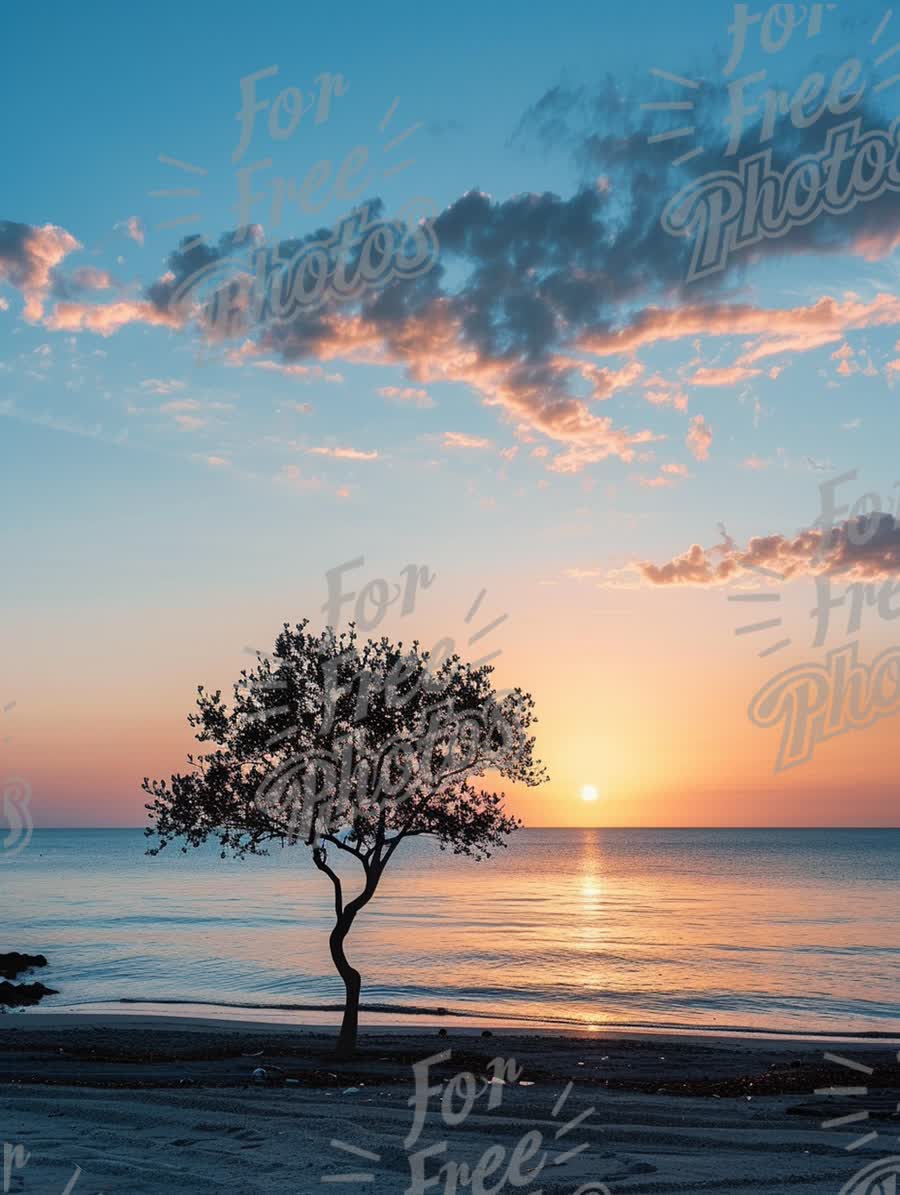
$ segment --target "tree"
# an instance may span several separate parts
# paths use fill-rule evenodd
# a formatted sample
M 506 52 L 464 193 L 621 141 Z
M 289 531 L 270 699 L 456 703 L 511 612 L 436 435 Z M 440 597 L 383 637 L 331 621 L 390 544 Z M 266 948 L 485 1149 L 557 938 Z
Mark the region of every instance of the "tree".
M 504 811 L 504 794 L 472 785 L 488 771 L 532 787 L 547 779 L 543 767 L 534 757 L 534 701 L 520 689 L 495 693 L 490 665 L 472 666 L 454 654 L 439 662 L 413 644 L 359 640 L 354 626 L 338 636 L 330 627 L 316 637 L 303 623 L 282 626 L 271 657 L 258 653 L 255 668 L 241 671 L 230 710 L 220 694 L 198 687 L 197 712 L 187 716 L 199 743 L 211 745 L 204 754 L 188 757 L 189 771 L 166 780 L 144 780 L 150 824 L 144 833 L 159 840 L 149 853 L 156 854 L 176 839 L 184 839 L 183 852 L 216 837 L 222 857 L 265 853 L 268 842 L 307 845 L 314 863 L 333 885 L 335 918 L 329 949 L 347 994 L 337 1050 L 352 1054 L 356 1044 L 362 976 L 348 961 L 344 944 L 357 915 L 371 900 L 388 863 L 404 839 L 429 834 L 445 849 L 484 860 L 521 824 Z M 331 852 L 348 854 L 362 867 L 362 888 L 349 899 Z

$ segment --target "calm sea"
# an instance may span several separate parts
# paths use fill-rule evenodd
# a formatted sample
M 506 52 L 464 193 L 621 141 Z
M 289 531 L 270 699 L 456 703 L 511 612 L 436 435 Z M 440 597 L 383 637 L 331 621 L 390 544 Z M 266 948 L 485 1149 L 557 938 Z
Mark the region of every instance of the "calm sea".
M 349 938 L 348 955 L 362 973 L 369 1023 L 432 1018 L 438 1008 L 495 1023 L 526 1021 L 587 1026 L 630 1025 L 688 1028 L 900 1033 L 900 830 L 527 830 L 514 835 L 509 849 L 482 865 L 441 853 L 425 842 L 404 843 Z M 44 952 L 51 964 L 41 979 L 60 990 L 41 1009 L 113 1007 L 132 1012 L 167 1003 L 164 1011 L 311 1021 L 336 1017 L 315 1007 L 339 1004 L 343 993 L 326 948 L 332 913 L 331 888 L 301 847 L 243 862 L 220 859 L 214 849 L 148 858 L 141 830 L 42 830 L 20 856 L 0 866 L 5 948 Z

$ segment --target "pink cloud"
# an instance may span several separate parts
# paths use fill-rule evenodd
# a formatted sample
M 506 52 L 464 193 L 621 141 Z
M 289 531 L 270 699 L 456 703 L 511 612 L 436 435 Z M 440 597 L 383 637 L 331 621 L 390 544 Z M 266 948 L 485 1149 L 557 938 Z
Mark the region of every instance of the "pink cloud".
M 900 297 L 882 292 L 867 304 L 852 296 L 841 302 L 827 295 L 810 306 L 781 309 L 767 309 L 748 304 L 724 304 L 708 303 L 669 308 L 647 307 L 617 332 L 599 331 L 585 333 L 578 339 L 578 347 L 597 356 L 631 353 L 642 347 L 668 341 L 701 336 L 760 336 L 767 340 L 791 334 L 796 338 L 788 344 L 800 352 L 806 344 L 825 343 L 827 339 L 839 339 L 845 330 L 900 323 Z
M 692 419 L 686 439 L 687 446 L 698 461 L 708 460 L 709 452 L 713 438 L 712 431 L 701 414 Z
M 491 448 L 492 442 L 488 439 L 472 436 L 464 433 L 447 432 L 443 433 L 443 447 L 448 448 L 454 448 L 484 450 Z
M 633 361 L 617 370 L 561 356 L 556 358 L 556 364 L 560 366 L 575 366 L 584 378 L 591 386 L 591 398 L 598 401 L 608 400 L 618 391 L 634 384 L 642 375 L 644 368 L 640 362 Z
M 0 280 L 6 281 L 20 291 L 25 301 L 23 316 L 29 323 L 36 323 L 42 318 L 45 301 L 52 282 L 52 272 L 66 256 L 82 247 L 74 236 L 59 226 L 47 224 L 42 227 L 27 227 L 14 248 L 0 255 Z
M 670 381 L 657 372 L 646 380 L 644 396 L 651 405 L 658 406 L 670 405 L 677 410 L 686 412 L 688 407 L 688 396 L 679 383 Z
M 264 371 L 275 372 L 288 377 L 300 378 L 306 381 L 322 381 L 333 384 L 338 384 L 344 381 L 343 375 L 336 373 L 327 373 L 322 367 L 317 365 L 309 366 L 297 363 L 282 363 L 270 360 L 252 360 L 248 363 L 253 367 Z M 239 350 L 233 350 L 228 356 L 227 364 L 234 365 L 239 365 L 243 364 Z M 238 358 L 234 359 L 235 352 L 239 353 Z M 250 355 L 244 352 L 244 356 Z
M 122 300 L 111 304 L 99 305 L 74 302 L 59 302 L 43 322 L 48 329 L 58 331 L 89 331 L 108 338 L 129 324 L 140 323 L 162 327 L 177 328 L 182 326 L 182 318 L 177 312 L 162 310 L 150 302 L 142 300 Z
M 690 379 L 692 384 L 702 386 L 728 387 L 759 375 L 762 371 L 755 369 L 750 369 L 737 365 L 719 368 L 699 368 Z

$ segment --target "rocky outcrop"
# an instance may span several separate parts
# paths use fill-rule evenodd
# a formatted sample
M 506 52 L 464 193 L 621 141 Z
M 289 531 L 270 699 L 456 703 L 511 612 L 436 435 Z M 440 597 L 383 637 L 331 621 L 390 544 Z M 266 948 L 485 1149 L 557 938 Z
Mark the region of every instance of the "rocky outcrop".
M 8 980 L 14 979 L 22 972 L 37 967 L 47 966 L 47 958 L 42 955 L 29 955 L 13 951 L 8 953 L 0 953 L 0 978 Z
M 44 996 L 56 994 L 56 991 L 39 982 L 15 984 L 8 981 L 33 968 L 47 966 L 47 958 L 42 955 L 30 955 L 17 952 L 0 953 L 0 1008 L 27 1007 L 38 1003 Z
M 56 994 L 56 990 L 48 988 L 40 982 L 15 984 L 3 980 L 0 984 L 0 1008 L 25 1007 L 37 1004 L 44 996 Z

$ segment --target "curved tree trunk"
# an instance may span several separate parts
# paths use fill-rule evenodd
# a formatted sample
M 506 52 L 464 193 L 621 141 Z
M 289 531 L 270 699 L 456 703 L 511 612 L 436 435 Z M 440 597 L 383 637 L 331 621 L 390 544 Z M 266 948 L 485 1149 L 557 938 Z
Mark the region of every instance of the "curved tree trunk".
M 355 1053 L 357 1044 L 359 1007 L 361 988 L 361 977 L 359 972 L 349 964 L 344 951 L 344 941 L 351 925 L 351 919 L 341 918 L 330 935 L 330 946 L 332 958 L 345 986 L 345 1003 L 343 1017 L 337 1045 L 337 1052 L 340 1057 L 349 1057 Z
M 372 862 L 364 860 L 366 883 L 361 893 L 345 905 L 340 878 L 328 864 L 325 851 L 320 847 L 313 850 L 313 858 L 317 867 L 331 878 L 335 894 L 335 925 L 330 935 L 329 943 L 332 959 L 345 985 L 345 1007 L 336 1051 L 340 1057 L 351 1057 L 356 1051 L 357 1043 L 361 979 L 360 973 L 348 963 L 344 949 L 344 943 L 358 913 L 372 899 L 390 853 L 386 858 Z

